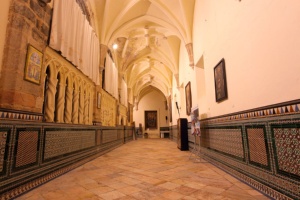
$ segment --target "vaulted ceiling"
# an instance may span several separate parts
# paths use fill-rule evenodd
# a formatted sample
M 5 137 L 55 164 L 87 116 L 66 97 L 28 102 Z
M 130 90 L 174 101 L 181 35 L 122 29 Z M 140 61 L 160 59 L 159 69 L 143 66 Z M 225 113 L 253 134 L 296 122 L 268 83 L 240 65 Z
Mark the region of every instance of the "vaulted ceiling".
M 119 70 L 120 75 L 124 78 L 127 83 L 131 96 L 137 101 L 143 96 L 155 89 L 159 90 L 166 96 L 170 95 L 172 84 L 173 76 L 178 77 L 179 67 L 180 46 L 186 46 L 186 52 L 190 58 L 190 64 L 193 65 L 192 56 L 192 32 L 194 9 L 195 0 L 87 0 L 92 11 L 91 16 L 94 21 L 94 26 L 100 39 L 100 43 L 107 46 L 111 50 L 115 62 Z M 117 44 L 118 48 L 113 51 L 112 44 Z

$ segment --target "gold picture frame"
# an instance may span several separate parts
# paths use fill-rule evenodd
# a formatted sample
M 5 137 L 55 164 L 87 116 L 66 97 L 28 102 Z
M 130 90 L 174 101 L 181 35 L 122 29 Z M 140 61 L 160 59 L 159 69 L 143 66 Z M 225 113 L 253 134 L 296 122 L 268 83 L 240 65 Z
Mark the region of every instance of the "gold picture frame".
M 43 59 L 43 53 L 38 50 L 34 47 L 28 43 L 26 60 L 24 74 L 24 79 L 28 81 L 39 85 L 41 80 L 42 63 Z

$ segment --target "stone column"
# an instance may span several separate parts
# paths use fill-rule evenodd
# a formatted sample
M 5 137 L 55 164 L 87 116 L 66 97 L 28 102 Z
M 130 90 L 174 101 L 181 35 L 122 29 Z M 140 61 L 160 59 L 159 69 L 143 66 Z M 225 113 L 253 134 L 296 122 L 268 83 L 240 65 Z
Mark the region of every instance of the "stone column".
M 56 119 L 58 123 L 63 123 L 64 121 L 64 111 L 65 95 L 65 86 L 66 86 L 65 84 L 60 82 L 59 85 L 58 96 L 56 104 L 56 110 L 57 108 L 56 115 Z
M 66 97 L 65 101 L 64 118 L 65 123 L 71 123 L 72 106 L 72 99 L 73 93 L 73 89 L 71 85 L 67 85 L 66 89 L 66 93 L 65 97 Z
M 78 117 L 78 122 L 79 124 L 83 124 L 84 108 L 84 92 L 82 88 L 79 92 L 79 102 Z
M 74 124 L 78 124 L 78 118 L 79 102 L 79 91 L 74 88 L 73 93 L 73 97 L 72 102 L 73 106 L 72 113 L 72 123 Z
M 89 96 L 86 88 L 86 91 L 84 95 L 84 109 L 83 122 L 84 124 L 88 124 L 89 120 L 89 100 L 90 102 Z
M 93 106 L 94 102 L 93 100 L 94 98 L 94 92 L 92 91 L 90 91 L 90 96 L 89 111 L 89 124 L 91 124 L 92 126 L 93 122 L 93 112 L 94 104 Z
M 56 88 L 57 82 L 59 80 L 55 79 L 49 79 L 48 83 L 48 87 L 46 93 L 45 105 L 45 121 L 48 122 L 54 122 L 54 117 L 55 99 Z

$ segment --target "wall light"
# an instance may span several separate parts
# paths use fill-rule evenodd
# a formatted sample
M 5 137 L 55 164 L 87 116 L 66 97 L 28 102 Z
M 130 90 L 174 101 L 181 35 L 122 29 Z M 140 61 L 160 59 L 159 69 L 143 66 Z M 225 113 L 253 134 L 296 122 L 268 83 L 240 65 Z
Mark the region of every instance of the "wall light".
M 114 43 L 112 47 L 114 48 L 112 49 L 117 49 L 118 48 L 118 44 Z

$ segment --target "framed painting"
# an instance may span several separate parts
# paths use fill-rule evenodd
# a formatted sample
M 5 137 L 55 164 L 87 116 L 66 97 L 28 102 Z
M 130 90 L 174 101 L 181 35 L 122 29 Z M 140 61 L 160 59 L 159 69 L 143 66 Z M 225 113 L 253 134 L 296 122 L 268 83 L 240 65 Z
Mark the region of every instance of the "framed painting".
M 157 111 L 145 111 L 145 130 L 149 128 L 150 129 L 157 129 Z
M 224 57 L 214 68 L 214 72 L 215 90 L 215 94 L 216 102 L 220 102 L 228 98 L 227 89 L 226 75 L 225 68 L 225 62 Z
M 186 104 L 186 114 L 189 115 L 191 114 L 192 100 L 191 88 L 191 84 L 189 81 L 185 87 Z
M 26 80 L 36 84 L 40 84 L 41 76 L 42 65 L 43 55 L 41 52 L 29 44 L 28 43 L 26 61 L 25 65 L 24 78 Z

